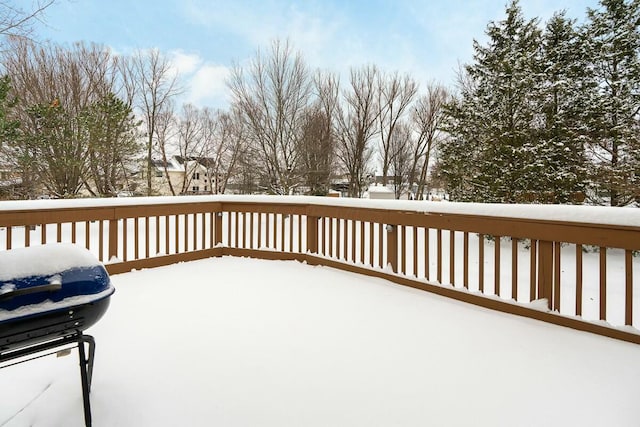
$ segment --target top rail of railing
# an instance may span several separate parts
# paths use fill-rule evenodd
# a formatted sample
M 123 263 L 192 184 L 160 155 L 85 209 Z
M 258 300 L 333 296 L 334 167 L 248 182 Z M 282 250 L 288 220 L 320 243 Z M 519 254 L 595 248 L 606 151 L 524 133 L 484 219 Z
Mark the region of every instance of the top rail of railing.
M 640 227 L 640 209 L 631 207 L 620 208 L 616 207 L 573 205 L 505 204 L 453 202 L 439 201 L 375 200 L 367 199 L 337 198 L 306 196 L 286 196 L 252 195 L 243 196 L 227 195 L 198 196 L 105 198 L 101 199 L 92 198 L 18 201 L 0 201 L 0 212 L 13 211 L 27 211 L 98 208 L 133 206 L 176 205 L 211 202 L 224 203 L 301 205 L 367 209 L 436 214 L 453 214 L 516 219 L 547 222 L 566 222 L 582 224 L 630 227 Z

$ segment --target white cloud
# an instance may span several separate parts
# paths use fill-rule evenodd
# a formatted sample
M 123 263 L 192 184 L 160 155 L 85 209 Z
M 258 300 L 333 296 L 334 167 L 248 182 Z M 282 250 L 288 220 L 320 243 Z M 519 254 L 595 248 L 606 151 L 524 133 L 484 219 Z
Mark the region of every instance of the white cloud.
M 192 75 L 190 81 L 190 90 L 187 95 L 187 101 L 199 106 L 203 106 L 222 107 L 226 105 L 229 91 L 226 85 L 226 81 L 230 71 L 228 67 L 209 63 L 204 63 Z
M 228 90 L 226 86 L 226 80 L 230 71 L 229 67 L 213 63 L 205 60 L 198 53 L 185 52 L 181 50 L 176 50 L 169 53 L 170 62 L 172 67 L 175 71 L 184 90 L 179 99 L 179 103 L 190 103 L 200 107 L 205 107 L 222 108 L 227 106 L 228 102 Z
M 190 74 L 195 72 L 201 65 L 203 61 L 201 57 L 196 54 L 186 53 L 180 50 L 176 50 L 169 53 L 171 65 L 176 71 L 180 75 Z

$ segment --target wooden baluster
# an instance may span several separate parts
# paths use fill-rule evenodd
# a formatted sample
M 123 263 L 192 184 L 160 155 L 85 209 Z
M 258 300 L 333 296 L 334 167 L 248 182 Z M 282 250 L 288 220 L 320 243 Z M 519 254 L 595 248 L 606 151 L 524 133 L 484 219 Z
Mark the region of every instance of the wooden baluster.
M 554 278 L 553 305 L 553 309 L 560 312 L 561 297 L 561 242 L 554 242 Z
M 379 262 L 378 264 L 380 268 L 384 268 L 385 264 L 384 263 L 383 254 L 386 231 L 382 231 L 384 227 L 382 223 L 378 223 L 378 258 Z
M 583 285 L 583 265 L 582 261 L 583 255 L 583 249 L 582 245 L 578 244 L 576 246 L 576 258 L 576 286 L 575 309 L 575 314 L 578 316 L 582 316 Z
M 113 258 L 117 258 L 118 250 L 118 219 L 110 219 L 109 222 L 108 250 L 108 260 L 111 260 Z
M 600 275 L 600 320 L 606 320 L 607 306 L 607 263 L 606 264 L 607 251 L 606 247 L 600 247 L 599 265 Z
M 417 227 L 413 225 L 412 230 L 412 238 L 413 260 L 413 264 L 412 273 L 414 277 L 418 277 L 418 252 Z
M 455 231 L 450 229 L 449 237 L 449 241 L 450 245 L 449 246 L 450 250 L 449 255 L 449 279 L 451 285 L 455 286 Z
M 547 299 L 549 309 L 553 308 L 553 275 L 554 277 L 553 264 L 554 259 L 553 252 L 553 242 L 541 241 L 538 244 L 538 299 Z
M 139 245 L 140 236 L 139 232 L 140 232 L 139 222 L 140 218 L 139 217 L 135 217 L 134 219 L 133 217 L 134 225 L 134 259 L 139 259 L 140 257 L 139 251 L 140 249 L 140 243 Z
M 369 264 L 371 267 L 375 267 L 374 254 L 374 224 L 373 222 L 369 222 Z
M 469 285 L 469 233 L 464 231 L 463 238 L 463 286 L 468 289 Z
M 178 214 L 174 215 L 174 248 L 175 252 L 173 253 L 177 254 L 180 252 L 179 249 L 179 241 L 180 217 Z
M 485 246 L 484 241 L 485 239 L 483 234 L 478 234 L 478 247 L 479 269 L 479 275 L 478 279 L 479 291 L 480 293 L 484 293 L 484 254 Z
M 494 236 L 494 293 L 497 297 L 501 295 L 501 236 Z
M 123 259 L 122 259 L 125 263 L 128 259 L 127 248 L 128 239 L 127 236 L 127 227 L 128 219 L 123 217 L 122 222 L 123 226 L 122 227 L 122 237 L 123 255 Z
M 511 296 L 514 301 L 518 301 L 518 238 L 512 238 L 512 245 L 511 249 L 512 261 L 512 269 L 511 273 L 512 277 L 512 283 Z
M 90 225 L 90 221 L 85 221 L 85 246 L 88 251 L 90 248 Z
M 442 284 L 442 231 L 441 229 L 437 229 L 437 279 L 438 283 Z
M 393 225 L 387 225 L 386 229 L 387 237 L 387 264 L 391 266 L 392 271 L 398 273 L 398 227 Z
M 631 250 L 625 250 L 625 324 L 631 326 L 633 323 L 633 259 L 633 254 Z
M 425 267 L 424 272 L 425 278 L 428 282 L 430 279 L 430 230 L 429 228 L 425 228 L 424 233 L 424 243 L 425 247 L 424 251 L 425 255 Z
M 531 240 L 530 245 L 530 298 L 529 296 L 530 301 L 536 300 L 537 278 L 537 240 Z

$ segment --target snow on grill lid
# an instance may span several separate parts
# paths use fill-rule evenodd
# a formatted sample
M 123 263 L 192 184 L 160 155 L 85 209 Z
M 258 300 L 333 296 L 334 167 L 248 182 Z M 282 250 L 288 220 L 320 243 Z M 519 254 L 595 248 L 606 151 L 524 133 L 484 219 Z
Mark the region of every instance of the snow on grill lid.
M 39 246 L 33 246 L 26 248 L 17 248 L 0 252 L 0 281 L 7 281 L 12 279 L 35 276 L 45 276 L 54 274 L 74 268 L 89 267 L 100 265 L 100 263 L 95 256 L 83 247 L 71 244 L 58 243 Z

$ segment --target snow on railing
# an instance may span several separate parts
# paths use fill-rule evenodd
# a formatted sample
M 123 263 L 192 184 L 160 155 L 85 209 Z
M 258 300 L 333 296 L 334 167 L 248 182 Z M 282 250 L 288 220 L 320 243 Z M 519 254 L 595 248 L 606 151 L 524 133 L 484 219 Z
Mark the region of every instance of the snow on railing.
M 212 256 L 230 255 L 251 256 L 272 259 L 295 259 L 381 277 L 480 305 L 550 321 L 640 343 L 638 305 L 640 301 L 636 273 L 640 259 L 634 255 L 640 248 L 640 209 L 549 205 L 500 205 L 382 200 L 378 201 L 311 197 L 243 196 L 191 196 L 176 197 L 3 202 L 0 206 L 0 250 L 62 241 L 81 244 L 96 254 L 112 274 Z

